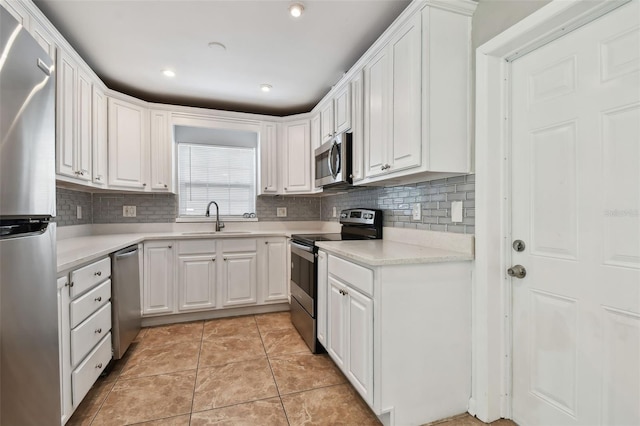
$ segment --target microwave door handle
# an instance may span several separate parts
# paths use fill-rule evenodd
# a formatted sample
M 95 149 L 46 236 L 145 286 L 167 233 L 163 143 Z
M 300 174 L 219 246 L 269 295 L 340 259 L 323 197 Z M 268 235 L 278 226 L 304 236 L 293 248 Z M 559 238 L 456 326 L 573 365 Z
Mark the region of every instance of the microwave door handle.
M 338 149 L 337 143 L 334 139 L 334 141 L 330 149 L 328 158 L 329 170 L 331 174 L 334 179 L 336 178 L 339 172 L 340 166 L 339 161 L 339 155 L 338 158 L 338 166 L 337 170 L 334 171 L 332 167 L 332 161 L 334 153 L 334 149 Z
M 327 160 L 328 168 L 330 175 L 335 178 L 335 177 L 334 173 L 332 169 L 331 158 L 333 148 L 333 144 L 329 151 L 329 155 L 327 156 Z

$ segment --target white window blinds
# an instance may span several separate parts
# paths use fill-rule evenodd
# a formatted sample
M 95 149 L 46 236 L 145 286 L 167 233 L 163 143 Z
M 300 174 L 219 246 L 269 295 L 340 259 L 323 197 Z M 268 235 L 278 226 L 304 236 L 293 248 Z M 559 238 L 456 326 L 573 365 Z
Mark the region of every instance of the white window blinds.
M 179 216 L 204 216 L 207 205 L 210 201 L 216 201 L 220 208 L 220 216 L 241 216 L 245 213 L 254 213 L 256 197 L 256 159 L 255 148 L 178 143 L 178 152 Z M 212 205 L 212 215 L 216 213 Z

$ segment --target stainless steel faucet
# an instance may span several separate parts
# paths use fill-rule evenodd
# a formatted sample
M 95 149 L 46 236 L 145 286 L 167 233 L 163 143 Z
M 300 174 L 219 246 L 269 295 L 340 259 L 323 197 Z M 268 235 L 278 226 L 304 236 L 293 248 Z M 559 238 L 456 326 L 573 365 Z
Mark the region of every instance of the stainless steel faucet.
M 224 223 L 219 221 L 219 208 L 218 204 L 214 201 L 212 201 L 208 203 L 205 215 L 206 217 L 210 217 L 210 207 L 213 203 L 214 204 L 216 208 L 216 224 L 215 231 L 217 232 L 221 231 L 221 229 L 225 227 Z

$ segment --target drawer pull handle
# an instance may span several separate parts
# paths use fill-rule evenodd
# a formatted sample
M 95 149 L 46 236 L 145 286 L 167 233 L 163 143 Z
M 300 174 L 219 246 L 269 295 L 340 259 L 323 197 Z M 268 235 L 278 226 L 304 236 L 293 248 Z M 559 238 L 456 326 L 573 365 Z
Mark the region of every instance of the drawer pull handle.
M 96 329 L 95 332 L 96 333 L 100 334 L 102 331 L 102 329 L 100 328 L 98 329 Z
M 103 275 L 102 274 L 101 271 L 98 271 L 94 273 L 94 275 L 99 276 Z
M 100 295 L 99 297 L 95 298 L 94 301 L 101 302 L 102 299 Z
M 96 368 L 100 369 L 100 367 L 101 369 L 103 365 L 104 364 L 100 363 L 96 365 Z

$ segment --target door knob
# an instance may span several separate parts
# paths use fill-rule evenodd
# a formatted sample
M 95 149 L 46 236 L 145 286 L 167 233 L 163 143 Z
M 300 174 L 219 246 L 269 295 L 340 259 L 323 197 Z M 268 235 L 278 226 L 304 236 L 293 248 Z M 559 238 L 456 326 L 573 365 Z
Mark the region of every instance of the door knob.
M 525 277 L 526 275 L 526 269 L 521 265 L 516 265 L 508 269 L 507 272 L 509 276 L 521 279 Z

